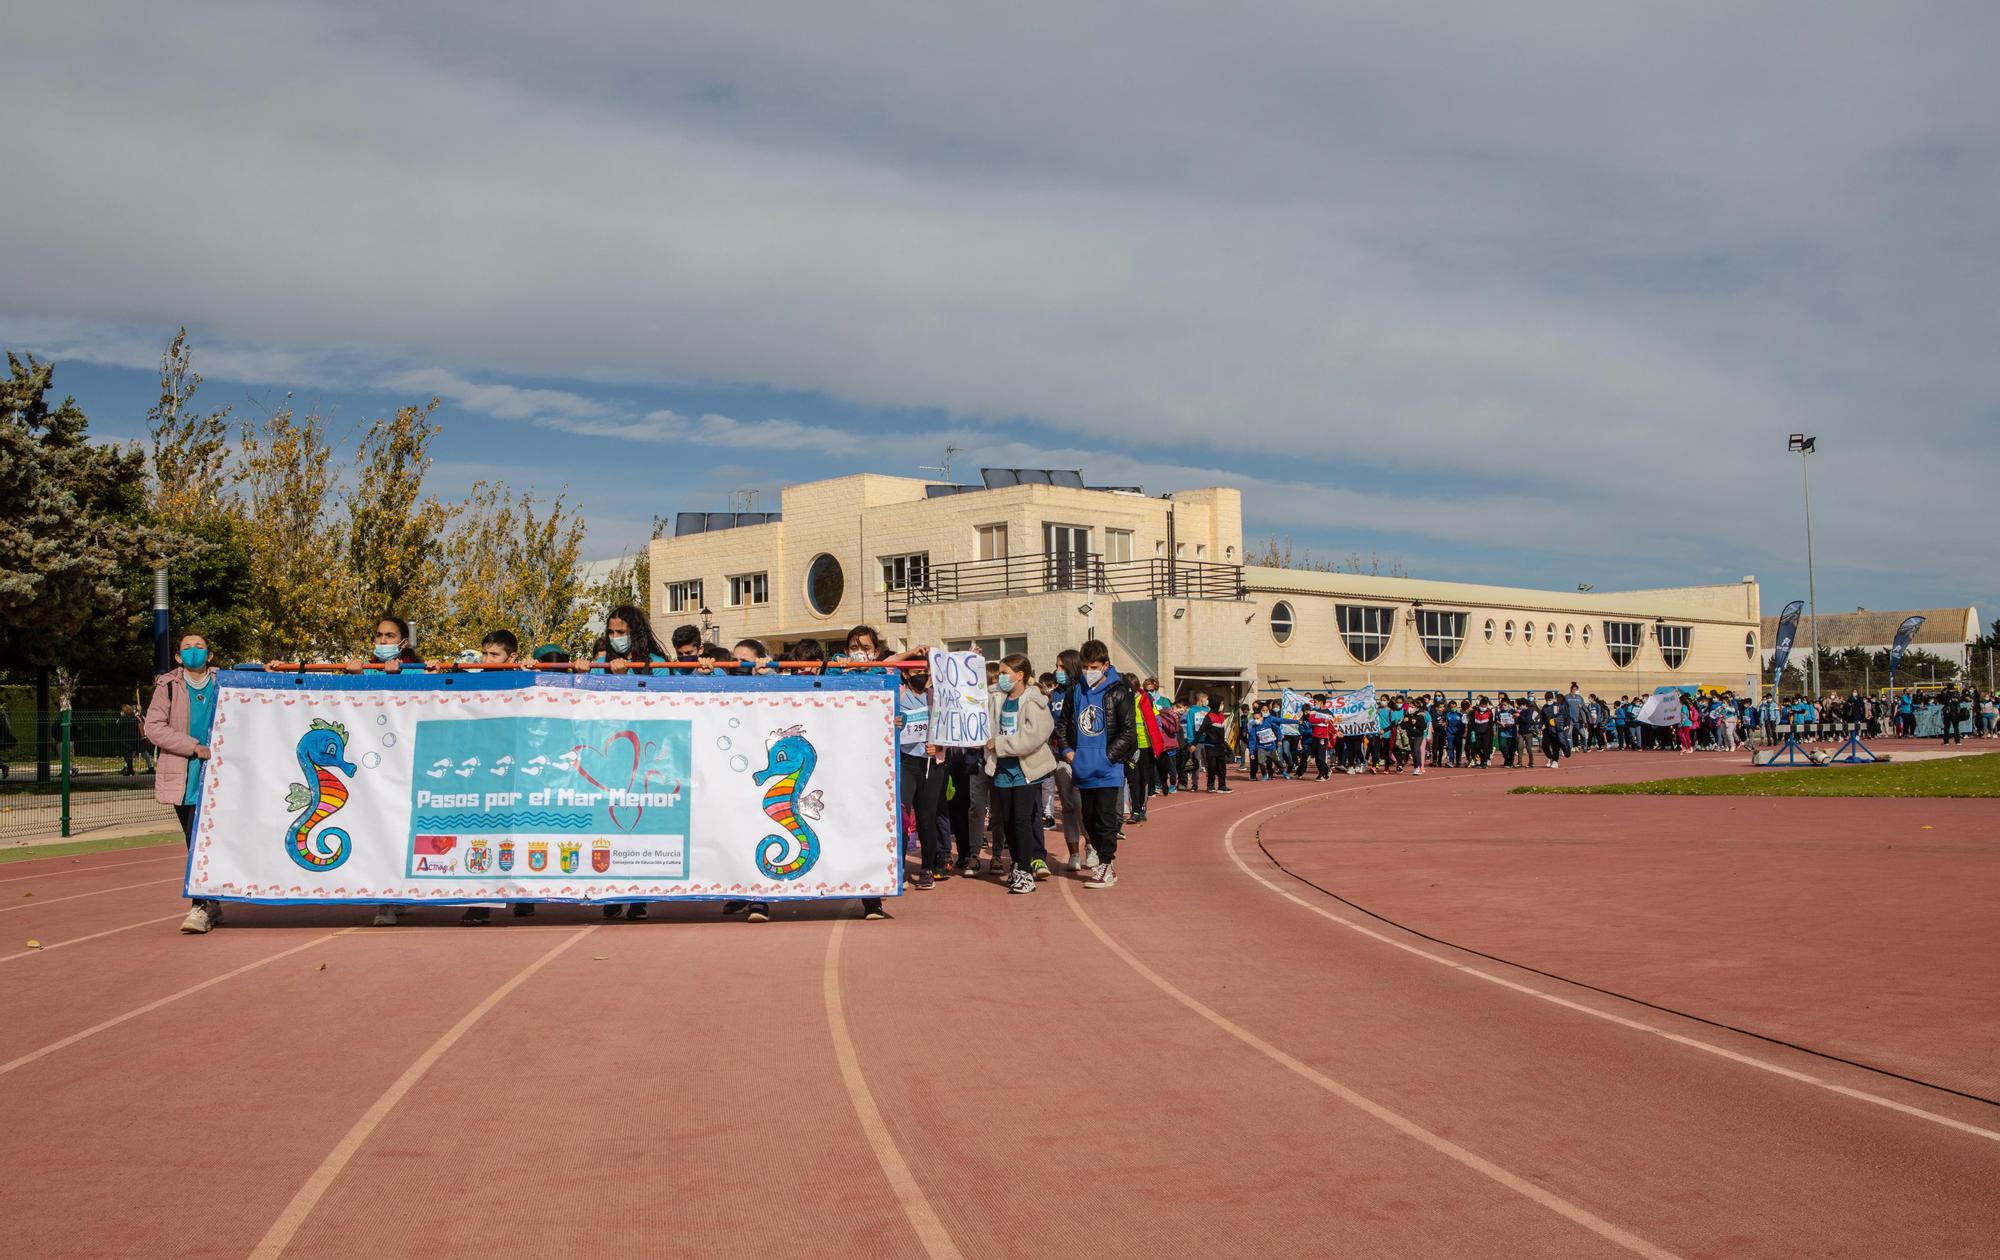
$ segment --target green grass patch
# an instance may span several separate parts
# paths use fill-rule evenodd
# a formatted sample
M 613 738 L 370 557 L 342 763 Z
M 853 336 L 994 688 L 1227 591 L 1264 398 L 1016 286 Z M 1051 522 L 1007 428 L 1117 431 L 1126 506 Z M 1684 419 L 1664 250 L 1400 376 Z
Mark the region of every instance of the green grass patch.
M 178 831 L 152 834 L 41 844 L 0 844 L 0 863 L 50 858 L 145 847 L 169 843 L 184 839 Z
M 2000 753 L 1917 762 L 1760 769 L 1749 773 L 1582 786 L 1528 786 L 1513 788 L 1513 794 L 1812 797 L 1965 798 L 2000 798 Z

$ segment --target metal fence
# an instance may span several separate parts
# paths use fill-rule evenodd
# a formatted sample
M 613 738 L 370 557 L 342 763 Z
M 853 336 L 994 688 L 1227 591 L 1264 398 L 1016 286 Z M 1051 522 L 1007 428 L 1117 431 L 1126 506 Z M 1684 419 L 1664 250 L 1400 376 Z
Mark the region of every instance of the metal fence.
M 141 734 L 141 716 L 135 701 L 112 708 L 84 708 L 38 715 L 34 693 L 25 687 L 0 690 L 0 710 L 6 713 L 5 731 L 0 733 L 0 841 L 72 836 L 113 827 L 156 825 L 167 831 L 177 826 L 171 808 L 155 803 L 153 785 L 154 753 Z
M 1093 552 L 1051 552 L 1025 554 L 989 560 L 951 562 L 930 567 L 922 584 L 890 593 L 892 618 L 909 606 L 1057 592 L 1104 593 L 1125 600 L 1173 598 L 1232 600 L 1244 597 L 1241 566 L 1164 558 L 1118 561 Z

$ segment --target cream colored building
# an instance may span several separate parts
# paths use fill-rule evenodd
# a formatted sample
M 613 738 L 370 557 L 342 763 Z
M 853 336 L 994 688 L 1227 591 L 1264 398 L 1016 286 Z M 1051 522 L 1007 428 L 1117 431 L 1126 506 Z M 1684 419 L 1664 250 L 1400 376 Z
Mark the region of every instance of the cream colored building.
M 1048 671 L 1058 651 L 1094 636 L 1106 640 L 1120 669 L 1157 677 L 1174 691 L 1347 690 L 1361 685 L 1453 693 L 1565 688 L 1571 680 L 1607 698 L 1687 682 L 1755 692 L 1760 671 L 1759 596 L 1756 582 L 1612 593 L 1556 592 L 1244 565 L 1240 492 L 1216 487 L 1149 496 L 1135 488 L 1087 487 L 1073 471 L 987 469 L 979 486 L 943 486 L 921 480 L 864 474 L 786 487 L 777 514 L 680 513 L 674 536 L 651 543 L 652 613 L 659 629 L 694 622 L 724 645 L 751 636 L 776 647 L 808 636 L 838 646 L 852 624 L 874 624 L 891 643 L 979 647 L 991 656 L 1019 650 Z

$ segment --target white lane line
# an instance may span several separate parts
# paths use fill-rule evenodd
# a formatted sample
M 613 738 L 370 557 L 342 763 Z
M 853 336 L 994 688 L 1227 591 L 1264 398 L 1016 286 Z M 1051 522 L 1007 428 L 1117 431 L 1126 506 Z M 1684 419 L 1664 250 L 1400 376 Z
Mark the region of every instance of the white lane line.
M 198 983 L 87 1028 L 0 1065 L 0 1076 L 99 1033 L 159 1009 L 171 1003 L 330 940 L 355 929 L 341 929 Z
M 1493 974 L 1395 938 L 1329 910 L 1274 883 L 1248 865 L 1233 844 L 1237 831 L 1253 818 L 1279 808 L 1362 788 L 1356 787 L 1272 805 L 1243 815 L 1223 833 L 1224 851 L 1243 873 L 1293 904 L 1376 941 L 1467 975 L 1551 1004 L 1773 1074 L 1989 1140 L 2000 1141 L 2000 1132 L 1907 1104 L 1656 1027 L 1641 1021 L 1626 1018 Z
M 20 904 L 0 908 L 0 913 L 6 913 L 34 909 L 42 906 L 139 888 L 155 886 L 162 884 L 180 884 L 184 882 L 181 878 L 149 881 L 60 897 L 30 900 L 26 899 Z
M 886 1125 L 859 1066 L 857 1051 L 846 1021 L 839 983 L 839 959 L 845 920 L 836 920 L 830 935 L 823 972 L 823 996 L 840 1073 L 860 1123 L 880 1167 L 925 1250 L 932 1260 L 961 1260 L 962 1254 L 916 1181 Z
M 250 1254 L 253 1260 L 275 1260 L 285 1249 L 360 1147 L 435 1063 L 479 1021 L 525 981 L 596 929 L 596 925 L 582 926 L 498 987 L 427 1048 L 353 1125 L 305 1182 Z
M 1162 992 L 1225 1032 L 1318 1087 L 1433 1150 L 1632 1253 L 1653 1260 L 1679 1260 L 1675 1255 L 1593 1214 L 1586 1209 L 1508 1171 L 1327 1076 L 1248 1031 L 1180 989 L 1138 960 L 1132 953 L 1112 938 L 1084 911 L 1070 880 L 1059 880 L 1059 886 L 1071 911 L 1103 945 Z
M 19 952 L 0 956 L 0 963 L 19 959 L 147 926 L 160 924 L 185 917 L 180 911 L 172 914 L 142 921 L 82 936 L 49 943 L 34 949 L 26 949 Z
M 37 874 L 17 876 L 0 879 L 0 884 L 89 873 L 138 864 L 171 860 L 177 863 L 185 863 L 183 852 L 127 861 L 74 867 L 69 869 L 47 871 Z M 27 861 L 55 861 L 60 859 L 27 859 Z

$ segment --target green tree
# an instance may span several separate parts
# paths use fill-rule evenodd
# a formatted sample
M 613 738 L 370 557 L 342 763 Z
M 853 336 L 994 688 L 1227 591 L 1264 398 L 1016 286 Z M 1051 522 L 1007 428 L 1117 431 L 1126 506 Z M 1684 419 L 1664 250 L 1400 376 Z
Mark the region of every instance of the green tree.
M 192 404 L 203 379 L 194 371 L 184 326 L 163 356 L 160 375 L 160 398 L 148 412 L 151 453 L 152 509 L 160 520 L 178 525 L 227 513 L 231 446 L 229 408 L 203 413 Z
M 386 612 L 397 612 L 421 624 L 438 611 L 441 548 L 454 512 L 423 488 L 431 465 L 430 446 L 440 428 L 430 418 L 440 402 L 434 398 L 422 407 L 406 406 L 372 423 L 360 444 L 360 477 L 347 499 L 347 563 L 354 582 L 349 634 L 358 643 L 373 620 Z
M 53 365 L 8 353 L 8 378 L 0 384 L 0 663 L 90 671 L 107 668 L 119 655 L 128 655 L 144 605 L 133 606 L 133 573 L 149 570 L 157 559 L 182 552 L 190 540 L 150 521 L 146 508 L 145 454 L 140 448 L 88 442 L 86 416 L 69 396 L 52 408 Z M 106 651 L 107 645 L 121 645 L 126 651 Z
M 241 519 L 249 569 L 246 627 L 249 651 L 262 659 L 325 659 L 353 651 L 357 641 L 352 626 L 354 602 L 340 527 L 329 508 L 333 493 L 332 447 L 317 413 L 298 417 L 288 401 L 257 427 L 244 426 Z
M 431 619 L 430 641 L 449 650 L 474 647 L 486 631 L 501 627 L 513 629 L 525 647 L 549 641 L 577 651 L 589 613 L 578 563 L 585 527 L 561 493 L 542 511 L 532 493 L 515 497 L 505 485 L 480 482 L 462 504 L 441 548 L 438 612 Z

